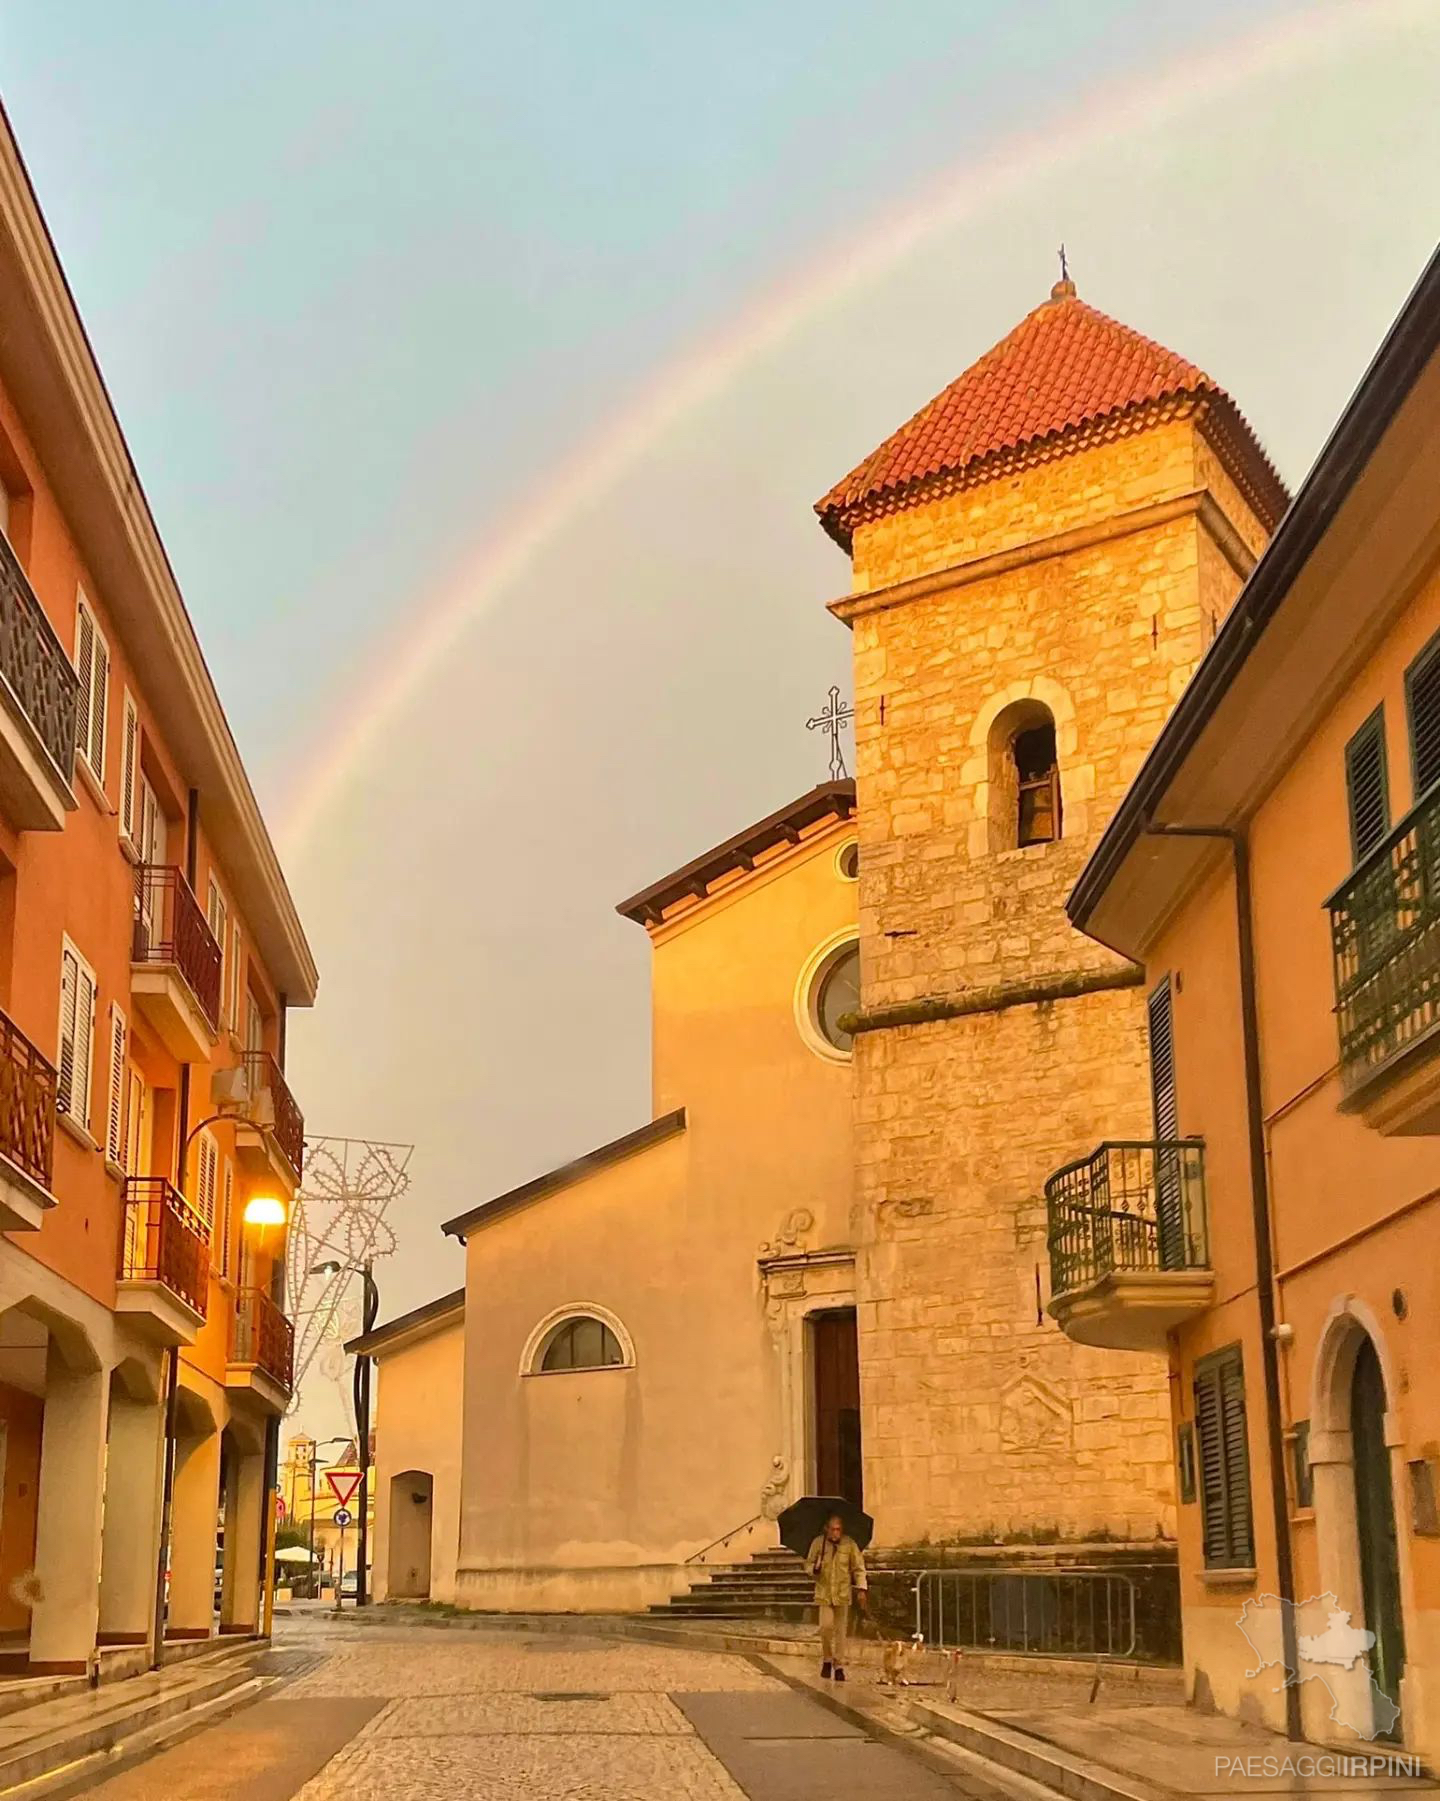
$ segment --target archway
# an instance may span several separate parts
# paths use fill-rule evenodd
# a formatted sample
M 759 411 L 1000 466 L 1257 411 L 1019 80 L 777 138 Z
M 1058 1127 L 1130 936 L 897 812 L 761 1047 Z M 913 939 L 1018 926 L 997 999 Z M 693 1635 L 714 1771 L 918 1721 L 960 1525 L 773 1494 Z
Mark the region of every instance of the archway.
M 1351 1432 L 1356 1523 L 1358 1532 L 1361 1586 L 1367 1628 L 1376 1635 L 1369 1660 L 1376 1685 L 1398 1706 L 1405 1653 L 1398 1543 L 1389 1446 L 1385 1443 L 1386 1388 L 1374 1342 L 1365 1334 L 1355 1356 L 1351 1382 Z
M 390 1493 L 387 1596 L 394 1599 L 426 1599 L 430 1594 L 433 1502 L 433 1475 L 427 1471 L 408 1470 L 391 1477 Z
M 1309 1448 L 1321 1582 L 1355 1624 L 1375 1635 L 1368 1659 L 1357 1660 L 1352 1672 L 1331 1672 L 1334 1680 L 1354 1687 L 1348 1705 L 1356 1718 L 1372 1708 L 1376 1737 L 1397 1738 L 1405 1656 L 1403 1593 L 1405 1549 L 1396 1527 L 1394 1465 L 1401 1436 L 1391 1400 L 1396 1391 L 1379 1322 L 1359 1299 L 1350 1295 L 1335 1304 L 1322 1335 L 1315 1368 Z
M 1062 836 L 1062 805 L 1056 722 L 1050 708 L 1035 698 L 1014 700 L 996 715 L 988 734 L 988 804 L 990 848 L 1001 851 L 1053 842 Z

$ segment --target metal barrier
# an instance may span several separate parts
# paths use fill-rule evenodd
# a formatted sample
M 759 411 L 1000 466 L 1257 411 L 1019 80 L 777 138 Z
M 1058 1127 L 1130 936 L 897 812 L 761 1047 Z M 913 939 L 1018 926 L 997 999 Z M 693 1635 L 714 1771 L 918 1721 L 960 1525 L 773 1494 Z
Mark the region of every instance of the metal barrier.
M 1011 1567 L 971 1571 L 933 1570 L 920 1572 L 914 1585 L 916 1632 L 928 1646 L 942 1648 L 1071 1656 L 1125 1658 L 1134 1654 L 1137 1640 L 1135 1581 L 1123 1574 L 1091 1570 L 1037 1570 Z

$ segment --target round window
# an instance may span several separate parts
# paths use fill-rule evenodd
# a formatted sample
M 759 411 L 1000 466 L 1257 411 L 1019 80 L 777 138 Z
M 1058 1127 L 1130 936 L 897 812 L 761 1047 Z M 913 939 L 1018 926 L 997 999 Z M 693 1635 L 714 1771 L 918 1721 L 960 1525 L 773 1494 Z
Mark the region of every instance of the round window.
M 859 869 L 859 852 L 858 843 L 852 842 L 841 847 L 836 859 L 836 865 L 839 873 L 843 879 L 853 881 L 858 879 Z
M 860 1004 L 860 973 L 858 945 L 851 943 L 836 952 L 821 969 L 815 988 L 814 1017 L 816 1026 L 827 1043 L 840 1052 L 850 1053 L 854 1035 L 839 1024 L 843 1017 L 857 1012 Z

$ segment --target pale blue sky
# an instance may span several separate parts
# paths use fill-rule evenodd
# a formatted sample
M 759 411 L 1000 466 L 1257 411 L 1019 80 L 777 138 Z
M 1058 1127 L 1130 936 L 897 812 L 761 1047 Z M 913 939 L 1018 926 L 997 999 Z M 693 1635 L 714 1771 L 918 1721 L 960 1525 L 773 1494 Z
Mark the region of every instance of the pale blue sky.
M 0 84 L 229 712 L 267 809 L 282 818 L 305 769 L 356 713 L 375 715 L 376 737 L 287 858 L 322 969 L 321 1007 L 293 1025 L 292 1074 L 312 1130 L 417 1139 L 414 1200 L 401 1252 L 386 1272 L 387 1312 L 458 1282 L 458 1254 L 432 1223 L 641 1121 L 648 1112 L 646 941 L 611 911 L 617 899 L 800 792 L 825 772 L 802 720 L 847 671 L 848 635 L 824 612 L 847 570 L 809 513 L 817 494 L 1047 293 L 1063 235 L 1085 297 L 1200 362 L 1231 389 L 1290 480 L 1301 474 L 1433 244 L 1440 215 L 1440 17 L 1432 4 L 1148 3 L 813 0 L 494 7 L 430 0 L 395 5 L 9 0 L 0 23 Z M 469 550 L 539 495 L 560 508 L 536 556 L 508 583 L 477 584 L 472 618 L 414 696 L 380 711 L 365 662 L 379 635 L 417 627 Z M 550 473 L 745 311 L 800 292 L 799 310 L 572 507 Z M 892 247 L 887 225 L 919 208 L 920 228 Z

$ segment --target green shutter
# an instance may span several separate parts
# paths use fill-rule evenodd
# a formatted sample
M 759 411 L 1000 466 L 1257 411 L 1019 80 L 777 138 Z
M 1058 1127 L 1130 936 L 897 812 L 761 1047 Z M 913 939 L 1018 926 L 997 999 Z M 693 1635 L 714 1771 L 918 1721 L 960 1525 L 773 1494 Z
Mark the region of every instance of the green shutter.
M 1436 634 L 1406 671 L 1405 680 L 1414 792 L 1417 800 L 1440 780 L 1440 634 Z
M 1352 855 L 1357 865 L 1386 837 L 1390 826 L 1388 786 L 1383 707 L 1377 707 L 1348 742 L 1345 749 L 1345 774 Z
M 1195 1418 L 1204 1557 L 1207 1568 L 1252 1568 L 1254 1553 L 1243 1365 L 1239 1346 L 1231 1346 L 1202 1360 L 1196 1366 L 1194 1380 Z

